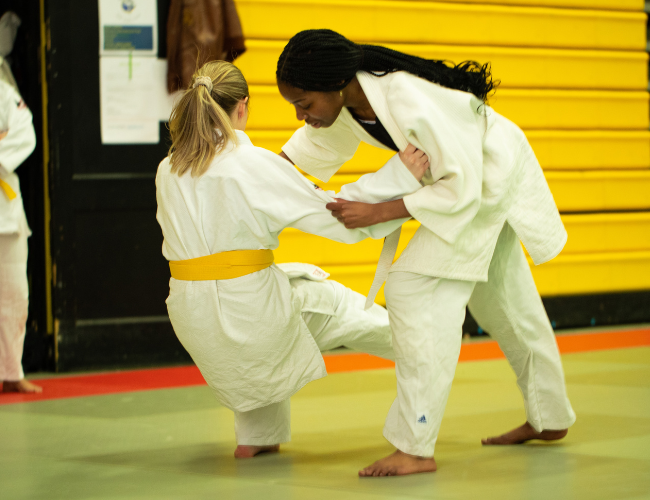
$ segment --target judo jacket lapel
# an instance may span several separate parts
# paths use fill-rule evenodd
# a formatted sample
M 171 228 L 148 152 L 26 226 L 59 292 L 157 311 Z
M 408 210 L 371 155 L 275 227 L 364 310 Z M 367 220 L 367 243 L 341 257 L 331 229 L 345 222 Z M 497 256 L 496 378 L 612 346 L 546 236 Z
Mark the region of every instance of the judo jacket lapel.
M 390 113 L 387 102 L 386 95 L 386 91 L 380 77 L 375 76 L 365 72 L 357 72 L 357 78 L 373 110 L 401 152 L 404 151 L 409 143 L 405 135 L 400 129 Z

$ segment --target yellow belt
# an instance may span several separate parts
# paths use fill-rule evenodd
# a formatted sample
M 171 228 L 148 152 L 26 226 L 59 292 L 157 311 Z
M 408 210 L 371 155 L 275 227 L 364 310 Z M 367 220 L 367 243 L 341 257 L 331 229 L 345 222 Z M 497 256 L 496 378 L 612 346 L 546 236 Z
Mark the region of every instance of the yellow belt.
M 270 267 L 274 261 L 273 250 L 245 250 L 224 252 L 197 258 L 179 261 L 170 261 L 169 264 L 172 277 L 178 280 L 191 281 L 214 280 L 221 280 L 237 278 Z
M 0 180 L 0 187 L 5 193 L 7 197 L 11 200 L 15 199 L 18 196 L 8 183 L 1 179 Z

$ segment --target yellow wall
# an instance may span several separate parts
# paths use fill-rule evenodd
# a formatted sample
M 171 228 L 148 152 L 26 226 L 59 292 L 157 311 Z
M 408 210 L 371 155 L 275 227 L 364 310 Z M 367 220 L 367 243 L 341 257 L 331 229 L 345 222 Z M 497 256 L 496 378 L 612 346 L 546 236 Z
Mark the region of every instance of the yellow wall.
M 459 61 L 469 59 L 492 63 L 494 77 L 503 81 L 491 105 L 523 128 L 541 163 L 569 233 L 569 242 L 560 256 L 543 266 L 533 267 L 534 278 L 542 295 L 582 294 L 650 289 L 650 101 L 647 90 L 646 18 L 643 0 L 448 0 L 444 1 L 308 0 L 236 0 L 249 49 L 237 62 L 251 85 L 251 117 L 248 130 L 255 145 L 278 151 L 298 125 L 292 108 L 282 100 L 275 87 L 275 63 L 288 38 L 303 29 L 328 27 L 358 42 L 380 44 L 424 57 Z M 304 261 L 320 265 L 340 281 L 364 294 L 368 291 L 382 242 L 366 241 L 352 247 L 291 230 L 284 231 L 276 257 L 279 262 Z M 362 145 L 356 156 L 324 187 L 332 189 L 380 166 L 391 153 Z M 404 247 L 419 224 L 413 221 L 405 225 L 400 247 Z

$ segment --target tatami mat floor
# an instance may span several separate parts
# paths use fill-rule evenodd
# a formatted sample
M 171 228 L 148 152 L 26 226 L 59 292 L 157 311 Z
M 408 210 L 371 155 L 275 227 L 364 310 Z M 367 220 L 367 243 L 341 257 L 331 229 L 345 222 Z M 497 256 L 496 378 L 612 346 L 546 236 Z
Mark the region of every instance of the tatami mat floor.
M 438 473 L 392 478 L 357 478 L 357 470 L 391 451 L 391 446 L 381 436 L 383 420 L 396 391 L 393 368 L 334 374 L 308 385 L 292 399 L 293 441 L 283 446 L 281 453 L 238 462 L 231 456 L 235 446 L 232 413 L 218 406 L 207 387 L 197 386 L 2 405 L 0 409 L 0 497 L 4 499 L 257 499 L 307 499 L 312 500 L 379 499 L 633 499 L 650 498 L 650 346 L 563 355 L 569 393 L 579 419 L 564 441 L 554 444 L 535 443 L 511 447 L 481 447 L 480 438 L 510 429 L 525 420 L 522 403 L 512 372 L 504 360 L 473 361 L 459 364 L 436 450 Z

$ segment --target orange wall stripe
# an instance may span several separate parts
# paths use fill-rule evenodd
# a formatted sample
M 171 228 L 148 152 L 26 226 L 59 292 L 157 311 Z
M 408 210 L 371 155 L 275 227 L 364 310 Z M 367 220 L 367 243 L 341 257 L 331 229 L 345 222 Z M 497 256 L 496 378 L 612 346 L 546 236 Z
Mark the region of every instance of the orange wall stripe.
M 570 353 L 614 349 L 631 347 L 646 346 L 650 345 L 650 328 L 613 332 L 588 333 L 569 335 L 564 336 L 560 335 L 556 336 L 561 353 L 566 354 Z
M 44 390 L 42 394 L 28 395 L 12 393 L 0 394 L 0 405 L 111 394 L 202 385 L 206 384 L 196 366 L 175 367 L 95 374 L 66 376 L 35 380 Z M 568 334 L 556 336 L 560 350 L 563 354 L 636 347 L 650 346 L 650 328 L 644 328 L 609 332 Z M 328 373 L 337 373 L 390 368 L 394 367 L 394 363 L 368 354 L 350 353 L 352 354 L 326 354 L 324 358 Z M 462 344 L 459 362 L 497 359 L 505 357 L 494 340 Z
M 394 368 L 394 362 L 389 360 L 363 353 L 329 354 L 323 356 L 328 374 L 346 372 L 388 368 Z
M 650 346 L 650 328 L 642 329 L 592 333 L 581 333 L 556 336 L 560 352 L 564 354 L 644 346 Z M 328 373 L 338 373 L 394 367 L 394 363 L 390 361 L 366 354 L 330 354 L 324 356 Z M 459 358 L 459 362 L 499 359 L 506 358 L 495 340 L 462 344 Z

